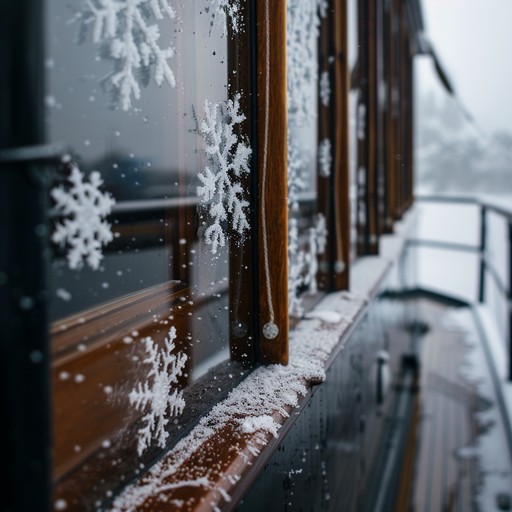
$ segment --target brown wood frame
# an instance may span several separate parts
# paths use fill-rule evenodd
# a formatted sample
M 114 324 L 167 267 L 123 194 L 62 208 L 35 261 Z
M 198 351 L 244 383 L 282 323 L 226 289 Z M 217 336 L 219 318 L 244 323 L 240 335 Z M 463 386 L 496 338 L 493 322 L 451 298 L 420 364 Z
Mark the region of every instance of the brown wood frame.
M 76 404 L 93 394 L 110 379 L 126 371 L 119 363 L 119 354 L 133 351 L 133 346 L 122 341 L 123 334 L 136 329 L 140 336 L 153 336 L 161 343 L 167 330 L 164 325 L 154 325 L 152 313 L 164 317 L 174 305 L 181 305 L 179 320 L 186 326 L 192 306 L 186 303 L 186 291 L 175 283 L 169 282 L 127 296 L 103 306 L 80 313 L 55 324 L 52 329 L 54 357 L 53 384 L 56 407 L 55 418 L 59 438 L 64 440 L 55 447 L 56 479 L 64 479 L 77 465 L 90 461 L 98 450 L 101 438 L 109 439 L 124 419 L 122 407 L 117 411 L 118 417 L 94 418 L 94 436 L 82 440 L 79 453 L 75 449 L 75 438 L 63 417 L 74 409 L 75 420 L 85 425 L 90 420 L 88 407 L 80 408 Z M 269 303 L 265 292 L 266 282 L 263 267 L 264 258 L 262 220 L 259 216 L 258 252 L 259 310 L 259 354 L 261 362 L 286 364 L 288 360 L 287 249 L 287 168 L 286 41 L 286 0 L 257 0 L 257 87 L 259 206 L 265 204 L 270 275 L 275 321 L 280 330 L 276 339 L 268 340 L 260 333 L 269 316 Z M 322 40 L 329 48 L 333 45 L 336 58 L 330 71 L 333 85 L 334 123 L 321 122 L 321 132 L 334 142 L 334 171 L 331 179 L 322 183 L 321 197 L 330 198 L 328 216 L 334 238 L 330 240 L 328 290 L 348 288 L 350 242 L 349 237 L 348 103 L 349 77 L 347 58 L 347 1 L 335 2 L 328 32 L 331 39 Z M 406 156 L 407 166 L 397 165 L 393 150 L 388 157 L 388 211 L 400 216 L 412 199 L 412 130 L 407 129 L 412 121 L 412 101 L 411 62 L 408 30 L 399 0 L 395 0 L 402 20 L 398 35 L 390 31 L 391 45 L 390 84 L 395 83 L 402 93 L 399 119 L 389 115 L 387 125 L 391 130 L 390 145 Z M 364 88 L 367 108 L 366 138 L 364 149 L 367 160 L 366 205 L 368 209 L 367 244 L 362 252 L 372 253 L 378 250 L 379 230 L 377 184 L 378 153 L 376 146 L 379 135 L 375 81 L 377 62 L 376 0 L 363 0 L 364 30 L 360 32 L 367 41 L 366 55 L 360 64 L 367 72 Z M 208 454 L 216 453 L 220 461 L 219 469 L 231 468 L 232 474 L 248 474 L 248 464 L 230 450 L 230 440 L 239 442 L 247 449 L 251 436 L 241 436 L 228 426 L 209 448 Z M 233 359 L 244 362 L 247 353 L 252 350 L 251 332 L 236 341 L 231 346 Z M 254 266 L 253 251 L 239 259 L 235 254 L 229 263 L 239 268 Z M 244 290 L 242 308 L 247 315 L 254 314 L 253 290 Z M 95 370 L 86 384 L 67 380 L 71 376 L 81 374 L 86 364 Z M 268 138 L 267 180 L 264 187 L 261 169 L 265 158 L 263 141 Z M 232 57 L 242 61 L 247 54 L 247 47 L 230 48 Z M 332 272 L 336 261 L 345 262 L 344 272 Z M 74 394 L 63 396 L 65 386 L 73 386 Z M 268 108 L 271 113 L 266 133 L 264 121 Z M 141 415 L 135 414 L 130 428 L 135 428 Z M 388 87 L 390 107 L 394 101 L 392 87 Z M 248 84 L 248 77 L 238 76 L 239 83 Z M 87 351 L 81 351 L 80 344 L 87 339 Z M 70 458 L 62 460 L 62 452 L 70 453 Z M 199 452 L 191 464 L 201 459 Z M 272 84 L 267 91 L 267 79 Z M 62 371 L 69 375 L 63 380 Z
M 333 21 L 335 60 L 334 70 L 335 76 L 334 85 L 335 116 L 334 143 L 334 205 L 336 222 L 335 237 L 336 247 L 334 265 L 334 289 L 339 290 L 348 289 L 350 282 L 350 200 L 349 192 L 350 186 L 349 103 L 350 79 L 350 71 L 348 61 L 348 5 L 347 0 L 339 0 L 334 3 Z M 339 263 L 344 264 L 344 269 L 340 272 Z
M 322 20 L 320 28 L 319 51 L 319 74 L 328 71 L 331 85 L 331 100 L 329 106 L 323 105 L 319 97 L 318 104 L 319 119 L 318 128 L 318 143 L 326 138 L 330 140 L 332 145 L 333 166 L 330 176 L 324 177 L 317 174 L 317 210 L 325 215 L 329 234 L 326 252 L 320 260 L 318 279 L 319 290 L 330 291 L 347 289 L 349 284 L 350 248 L 349 158 L 348 113 L 349 72 L 347 58 L 347 1 L 343 0 L 331 3 L 328 16 Z
M 231 239 L 230 244 L 229 264 L 230 280 L 230 300 L 231 306 L 229 311 L 230 333 L 230 360 L 239 362 L 246 366 L 252 364 L 256 358 L 255 346 L 257 338 L 257 325 L 258 309 L 254 302 L 254 290 L 241 287 L 242 282 L 248 283 L 254 280 L 257 257 L 255 253 L 257 242 L 252 235 L 248 235 L 244 241 L 244 250 L 240 250 L 239 241 Z M 228 43 L 228 59 L 231 69 L 236 69 L 237 73 L 229 77 L 228 84 L 228 89 L 232 95 L 240 91 L 245 91 L 240 100 L 242 112 L 246 113 L 246 119 L 240 126 L 240 131 L 244 134 L 248 134 L 250 141 L 256 140 L 256 135 L 252 132 L 254 128 L 251 92 L 251 69 L 248 65 L 251 61 L 251 51 L 250 32 L 248 28 L 241 34 L 234 34 L 229 26 Z M 253 192 L 251 199 L 251 226 L 258 226 L 257 209 L 258 199 L 255 190 L 257 186 L 257 181 L 253 176 L 257 171 L 257 157 L 253 156 L 252 163 L 253 173 L 244 179 L 242 185 Z M 239 6 L 242 19 L 248 20 L 250 16 L 250 6 L 248 1 L 242 1 Z
M 384 7 L 384 2 L 375 2 L 375 17 L 376 21 L 375 32 L 375 78 L 376 130 L 377 134 L 376 153 L 376 179 L 377 223 L 377 236 L 380 237 L 386 230 L 387 203 L 386 202 L 386 147 L 388 138 L 385 128 L 386 105 L 385 92 L 385 85 L 386 79 L 384 69 L 385 64 Z
M 286 0 L 257 0 L 257 50 L 258 54 L 257 73 L 258 103 L 258 154 L 260 222 L 259 227 L 259 287 L 260 293 L 259 346 L 260 360 L 265 363 L 277 363 L 286 364 L 288 360 L 288 260 L 287 245 L 288 233 L 287 188 L 287 121 L 286 42 Z M 274 322 L 280 330 L 274 339 L 267 339 L 263 334 L 264 326 L 270 321 L 272 305 L 274 312 Z M 265 259 L 267 258 L 269 276 L 265 275 Z M 265 237 L 267 245 L 267 254 L 265 254 Z M 271 287 L 268 291 L 267 276 Z M 261 215 L 266 211 L 266 219 Z M 264 170 L 266 174 L 266 179 L 264 184 Z
M 357 255 L 377 254 L 379 249 L 378 191 L 378 155 L 377 90 L 376 79 L 377 73 L 376 30 L 377 19 L 376 14 L 376 0 L 360 0 L 358 17 L 359 29 L 359 81 L 361 93 L 361 98 L 360 102 L 366 106 L 365 118 L 365 135 L 364 140 L 359 140 L 358 147 L 358 156 L 359 168 L 363 167 L 365 174 L 365 184 L 358 183 L 358 213 L 361 208 L 361 200 L 365 211 L 365 223 L 361 224 L 358 214 L 357 225 L 358 240 L 357 247 Z
M 387 28 L 387 51 L 386 58 L 388 62 L 387 73 L 387 102 L 388 106 L 386 114 L 387 148 L 386 183 L 386 208 L 385 231 L 389 233 L 393 232 L 393 227 L 396 209 L 396 187 L 396 117 L 396 101 L 395 94 L 397 69 L 396 54 L 396 39 L 395 34 L 396 28 L 396 1 L 392 0 L 387 5 L 388 9 L 386 13 L 385 21 Z
M 190 332 L 192 314 L 208 303 L 208 299 L 189 302 L 188 289 L 176 281 L 170 281 L 129 294 L 57 321 L 51 327 L 52 348 L 53 438 L 53 466 L 54 498 L 73 503 L 77 496 L 95 494 L 95 499 L 105 499 L 104 491 L 90 479 L 105 481 L 118 470 L 107 465 L 93 476 L 87 468 L 106 456 L 114 459 L 133 460 L 133 450 L 126 452 L 126 434 L 135 438 L 142 414 L 127 406 L 128 390 L 136 384 L 128 363 L 134 357 L 144 359 L 144 353 L 139 345 L 128 341 L 130 333 L 137 331 L 136 338 L 152 337 L 156 343 L 162 346 L 170 326 L 169 315 L 172 309 L 172 325 L 176 326 L 178 337 L 175 343 L 182 353 L 189 354 L 191 350 L 187 339 L 179 334 Z M 231 359 L 246 364 L 254 362 L 255 319 L 258 312 L 253 300 L 254 291 L 246 287 L 240 291 L 239 315 L 235 315 L 236 308 L 230 307 L 230 343 Z M 187 270 L 181 267 L 188 262 L 184 246 L 177 243 L 180 238 L 190 240 L 189 229 L 198 229 L 194 217 L 196 201 L 189 202 L 180 209 L 183 217 L 177 226 L 172 245 L 180 280 L 188 283 Z M 254 240 L 249 236 L 243 252 L 236 241 L 230 242 L 230 287 L 242 272 L 249 281 L 254 272 L 252 244 Z M 231 62 L 230 69 L 239 65 L 248 72 L 249 38 L 228 37 L 228 58 Z M 250 112 L 250 72 L 229 76 L 229 88 L 248 92 L 241 99 L 244 112 Z M 107 450 L 102 445 L 103 441 L 115 438 L 120 429 L 124 430 L 123 443 L 113 443 Z M 247 321 L 242 337 L 234 334 L 235 321 L 243 318 Z M 148 451 L 139 462 L 148 463 L 163 450 L 156 448 Z M 122 379 L 125 392 L 120 399 L 112 385 Z M 191 364 L 187 364 L 179 384 L 184 387 L 187 383 Z M 158 205 L 164 216 L 170 217 L 173 206 Z M 116 395 L 115 401 L 101 391 L 105 388 Z M 249 114 L 243 130 L 248 134 L 251 121 Z M 133 227 L 121 226 L 120 230 L 132 234 Z M 77 472 L 81 472 L 80 480 L 72 479 Z M 249 2 L 243 2 L 243 7 L 249 10 Z M 245 186 L 253 188 L 248 179 Z M 128 410 L 131 418 L 125 418 Z M 287 328 L 282 331 L 287 337 Z M 151 228 L 150 221 L 146 227 Z

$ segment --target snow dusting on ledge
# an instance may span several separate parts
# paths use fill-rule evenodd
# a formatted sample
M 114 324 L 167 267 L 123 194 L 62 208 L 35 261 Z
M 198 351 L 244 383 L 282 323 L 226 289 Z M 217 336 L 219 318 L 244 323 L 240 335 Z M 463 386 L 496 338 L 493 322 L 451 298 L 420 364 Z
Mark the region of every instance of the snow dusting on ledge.
M 339 340 L 340 335 L 353 320 L 366 301 L 362 298 L 352 297 L 342 292 L 330 297 L 331 304 L 336 306 L 336 311 L 323 311 L 322 318 L 330 320 L 328 324 L 317 318 L 302 321 L 290 337 L 290 360 L 288 366 L 272 365 L 258 368 L 253 372 L 221 402 L 214 406 L 208 415 L 204 416 L 190 434 L 180 441 L 171 453 L 152 468 L 140 481 L 126 489 L 114 502 L 114 511 L 137 511 L 150 497 L 159 496 L 164 499 L 165 493 L 175 489 L 178 484 L 172 476 L 179 474 L 179 468 L 198 450 L 208 449 L 209 440 L 228 426 L 232 426 L 241 435 L 260 433 L 253 442 L 248 443 L 249 451 L 253 456 L 257 455 L 272 436 L 277 437 L 281 427 L 293 408 L 299 405 L 300 398 L 308 393 L 309 385 L 321 383 L 325 378 L 325 363 Z M 197 474 L 183 482 L 183 486 L 202 486 L 209 490 L 211 467 L 204 466 L 204 475 Z M 338 324 L 331 323 L 333 318 L 339 319 Z
M 139 480 L 127 488 L 114 500 L 112 510 L 116 512 L 140 510 L 146 506 L 158 508 L 158 503 L 173 502 L 177 508 L 191 510 L 200 506 L 199 501 L 215 510 L 223 503 L 231 500 L 229 493 L 235 489 L 237 482 L 271 439 L 276 437 L 294 408 L 299 407 L 312 385 L 319 384 L 325 380 L 326 363 L 340 342 L 340 338 L 362 310 L 391 265 L 396 253 L 403 244 L 403 240 L 392 245 L 389 256 L 361 258 L 352 269 L 353 292 L 341 292 L 330 294 L 290 333 L 289 362 L 288 366 L 272 365 L 257 368 L 221 402 L 217 403 L 207 415 L 202 417 L 197 426 Z M 219 447 L 227 445 L 230 459 L 227 464 L 219 460 Z M 180 499 L 186 486 L 190 488 L 190 498 L 186 500 L 176 499 L 175 490 L 181 489 Z M 394 235 L 395 240 L 404 237 Z

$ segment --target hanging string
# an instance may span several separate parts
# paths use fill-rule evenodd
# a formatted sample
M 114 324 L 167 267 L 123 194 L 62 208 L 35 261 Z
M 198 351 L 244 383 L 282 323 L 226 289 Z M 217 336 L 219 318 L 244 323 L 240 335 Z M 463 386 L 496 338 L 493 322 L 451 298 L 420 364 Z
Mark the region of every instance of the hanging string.
M 270 27 L 269 4 L 270 0 L 265 0 L 265 97 L 264 130 L 263 159 L 262 168 L 262 211 L 261 215 L 262 223 L 263 240 L 264 262 L 267 301 L 269 313 L 269 321 L 263 327 L 262 331 L 265 338 L 270 339 L 276 338 L 279 333 L 279 329 L 275 322 L 270 273 L 267 231 L 266 206 L 266 184 L 268 157 L 269 109 L 270 99 Z

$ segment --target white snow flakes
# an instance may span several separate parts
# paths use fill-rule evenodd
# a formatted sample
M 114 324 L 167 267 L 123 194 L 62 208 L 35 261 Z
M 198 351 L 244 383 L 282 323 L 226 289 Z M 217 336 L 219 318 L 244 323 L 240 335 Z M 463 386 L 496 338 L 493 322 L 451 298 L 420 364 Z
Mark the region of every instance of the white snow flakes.
M 329 107 L 330 102 L 331 90 L 329 72 L 327 71 L 322 71 L 319 83 L 319 93 L 322 105 L 326 107 Z
M 321 18 L 327 17 L 328 4 L 326 0 L 287 0 L 287 78 L 288 100 L 288 113 L 291 121 L 301 125 L 310 120 L 314 117 L 314 105 L 315 99 L 311 92 L 312 87 L 316 90 L 318 79 L 317 52 L 316 39 L 318 35 Z
M 130 110 L 133 98 L 140 99 L 142 83 L 146 83 L 151 74 L 158 86 L 166 82 L 172 87 L 176 87 L 174 74 L 168 62 L 175 54 L 174 46 L 170 44 L 162 48 L 160 44 L 160 30 L 157 23 L 166 18 L 174 20 L 176 13 L 169 0 L 86 0 L 84 9 L 78 14 L 85 28 L 92 23 L 92 38 L 94 43 L 99 43 L 103 46 L 100 56 L 105 54 L 114 61 L 114 70 L 105 80 L 106 87 L 123 110 Z
M 308 286 L 308 293 L 313 294 L 317 293 L 318 289 L 317 275 L 318 269 L 318 255 L 324 254 L 327 243 L 328 232 L 326 226 L 326 221 L 325 216 L 320 212 L 316 217 L 314 225 L 309 228 L 308 241 L 309 241 L 308 252 L 305 257 L 305 261 L 306 265 L 305 269 L 307 273 L 304 278 L 304 284 Z
M 315 120 L 317 103 L 314 91 L 318 90 L 321 103 L 326 107 L 330 105 L 331 88 L 328 70 L 324 71 L 318 81 L 317 39 L 322 18 L 327 17 L 329 6 L 328 0 L 287 0 L 287 77 L 289 126 L 288 149 L 288 201 L 289 213 L 288 236 L 288 295 L 289 313 L 294 316 L 301 316 L 303 312 L 302 300 L 299 294 L 307 286 L 310 293 L 315 293 L 317 286 L 316 276 L 318 269 L 317 255 L 325 244 L 319 237 L 317 231 L 318 225 L 310 227 L 306 235 L 299 233 L 298 220 L 292 216 L 299 210 L 298 194 L 305 189 L 314 177 L 305 175 L 307 170 L 311 172 L 316 167 L 307 165 L 306 159 L 293 135 L 298 130 Z M 325 139 L 320 142 L 318 149 L 318 174 L 322 177 L 330 177 L 332 162 L 332 151 L 330 139 Z
M 218 20 L 223 29 L 223 35 L 226 36 L 228 31 L 228 21 L 230 22 L 232 31 L 236 34 L 241 30 L 241 17 L 239 0 L 210 0 L 211 5 L 208 9 L 212 12 L 212 24 Z
M 206 155 L 209 163 L 198 177 L 203 185 L 197 187 L 196 192 L 202 204 L 208 206 L 208 211 L 211 222 L 204 233 L 205 243 L 212 246 L 212 253 L 216 253 L 218 249 L 226 244 L 227 230 L 224 223 L 229 219 L 230 228 L 242 238 L 250 227 L 247 209 L 250 203 L 245 197 L 240 180 L 250 172 L 250 159 L 252 151 L 248 141 L 236 134 L 237 126 L 245 120 L 245 115 L 239 112 L 241 94 L 236 94 L 233 99 L 213 104 L 206 100 L 204 106 L 204 116 L 198 127 L 198 132 L 203 138 Z
M 170 417 L 182 414 L 185 404 L 181 390 L 173 389 L 173 385 L 177 383 L 178 377 L 182 374 L 188 356 L 182 352 L 177 355 L 172 354 L 175 348 L 176 330 L 173 325 L 165 339 L 165 347 L 161 351 L 150 336 L 143 340 L 148 357 L 143 362 L 151 367 L 143 384 L 139 382 L 129 395 L 130 404 L 134 405 L 137 410 L 146 410 L 149 406 L 149 411 L 142 419 L 145 424 L 138 432 L 138 444 L 137 449 L 139 456 L 151 445 L 153 438 L 157 439 L 159 447 L 164 448 L 168 434 L 165 428 L 169 421 Z M 152 379 L 151 387 L 147 382 Z
M 314 98 L 311 94 L 311 87 L 316 87 L 318 73 L 315 41 L 318 30 L 318 22 L 316 0 L 287 0 L 287 64 L 288 114 L 291 122 L 295 122 L 300 126 L 314 117 Z
M 298 146 L 297 140 L 288 136 L 287 151 L 287 200 L 288 206 L 291 211 L 296 211 L 299 207 L 299 194 L 306 189 L 307 186 L 304 174 L 304 169 L 306 164 L 306 160 L 305 156 Z
M 324 177 L 329 177 L 331 173 L 332 161 L 332 149 L 331 142 L 327 137 L 320 142 L 318 150 L 319 176 Z
M 90 173 L 89 182 L 85 182 L 83 174 L 76 165 L 72 164 L 69 178 L 70 188 L 62 186 L 54 188 L 51 192 L 51 196 L 55 202 L 56 211 L 66 218 L 62 221 L 57 223 L 51 238 L 53 242 L 63 247 L 68 246 L 67 258 L 69 267 L 74 270 L 81 267 L 85 261 L 93 270 L 97 270 L 102 257 L 102 246 L 107 244 L 113 240 L 112 226 L 103 219 L 110 214 L 115 201 L 109 193 L 102 193 L 99 189 L 103 182 L 100 173 L 96 171 Z
M 288 310 L 290 315 L 299 317 L 303 315 L 302 301 L 299 295 L 300 288 L 304 284 L 305 252 L 299 249 L 299 241 L 297 223 L 297 219 L 290 217 L 288 227 Z
M 326 17 L 328 12 L 329 6 L 328 0 L 317 0 L 317 4 L 320 16 L 323 18 L 325 18 Z

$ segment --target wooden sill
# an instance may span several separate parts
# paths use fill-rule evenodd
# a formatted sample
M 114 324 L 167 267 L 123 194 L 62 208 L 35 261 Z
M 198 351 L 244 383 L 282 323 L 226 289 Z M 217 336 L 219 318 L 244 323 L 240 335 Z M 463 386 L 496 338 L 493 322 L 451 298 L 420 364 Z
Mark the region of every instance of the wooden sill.
M 242 417 L 248 417 L 245 407 L 239 407 L 230 419 L 210 435 L 204 435 L 204 427 L 208 425 L 207 418 L 144 475 L 125 490 L 112 504 L 114 511 L 131 510 L 140 510 L 165 512 L 175 510 L 191 511 L 234 510 L 255 481 L 259 474 L 318 387 L 319 382 L 309 377 L 297 380 L 307 388 L 306 394 L 298 397 L 296 406 L 286 406 L 287 418 L 275 410 L 267 412 L 279 426 L 277 439 L 265 430 L 245 434 L 240 427 Z M 298 359 L 304 359 L 305 352 L 313 343 L 315 337 L 323 338 L 310 351 L 311 357 L 317 357 L 321 367 L 327 369 L 344 346 L 380 289 L 385 278 L 403 250 L 407 228 L 411 221 L 397 228 L 398 234 L 386 237 L 382 245 L 387 255 L 379 257 L 366 257 L 356 261 L 351 270 L 352 293 L 339 292 L 328 295 L 317 305 L 314 311 L 337 311 L 342 318 L 336 325 L 324 323 L 319 320 L 304 320 L 299 322 L 290 339 L 290 363 L 288 367 L 274 366 L 260 368 L 246 378 L 242 384 L 249 382 L 258 371 L 279 372 L 294 366 L 294 353 Z M 275 391 L 279 392 L 279 379 Z M 322 352 L 324 342 L 328 347 Z M 312 328 L 317 335 L 312 337 Z

